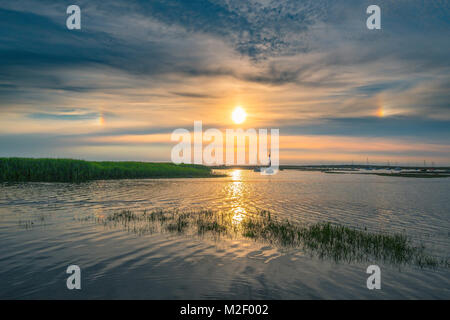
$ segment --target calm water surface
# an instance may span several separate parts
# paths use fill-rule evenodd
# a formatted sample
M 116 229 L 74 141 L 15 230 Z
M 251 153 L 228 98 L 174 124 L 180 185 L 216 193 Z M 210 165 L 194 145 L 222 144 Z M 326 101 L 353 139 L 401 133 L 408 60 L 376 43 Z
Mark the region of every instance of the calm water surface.
M 198 299 L 209 298 L 232 299 L 376 299 L 404 298 L 409 299 L 450 299 L 450 269 L 433 270 L 385 265 L 376 261 L 382 272 L 382 289 L 371 291 L 366 288 L 366 269 L 369 263 L 337 263 L 312 257 L 297 249 L 282 249 L 245 239 L 202 239 L 197 237 L 160 233 L 137 235 L 122 228 L 100 224 L 87 217 L 101 217 L 123 209 L 141 211 L 145 209 L 209 209 L 230 211 L 237 215 L 251 214 L 260 209 L 269 210 L 278 217 L 306 223 L 328 221 L 375 231 L 406 232 L 415 241 L 424 243 L 434 255 L 450 257 L 450 179 L 420 179 L 385 177 L 369 175 L 343 175 L 314 172 L 285 171 L 273 176 L 265 176 L 249 171 L 228 171 L 231 177 L 208 179 L 135 180 L 101 181 L 81 184 L 47 183 L 0 184 L 0 299 L 76 299 L 83 298 L 128 299 Z M 66 287 L 66 267 L 72 264 L 80 265 L 82 272 L 82 289 L 70 291 Z

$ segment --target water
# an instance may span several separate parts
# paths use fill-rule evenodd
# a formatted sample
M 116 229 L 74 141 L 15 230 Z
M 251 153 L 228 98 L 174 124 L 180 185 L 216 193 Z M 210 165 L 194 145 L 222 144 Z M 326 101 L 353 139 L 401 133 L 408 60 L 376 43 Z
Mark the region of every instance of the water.
M 366 284 L 368 263 L 338 263 L 313 257 L 297 249 L 284 249 L 246 239 L 214 239 L 163 233 L 137 235 L 120 227 L 100 224 L 87 217 L 101 217 L 123 209 L 139 210 L 156 208 L 175 209 L 209 209 L 230 211 L 237 215 L 251 214 L 260 209 L 270 210 L 274 216 L 300 222 L 328 221 L 358 227 L 366 227 L 370 231 L 406 232 L 416 242 L 423 242 L 432 254 L 443 257 L 450 257 L 450 179 L 420 179 L 358 175 L 328 174 L 317 172 L 283 171 L 273 176 L 262 176 L 251 171 L 229 171 L 230 177 L 209 179 L 137 180 L 101 181 L 81 184 L 45 183 L 0 184 L 0 298 L 17 299 L 129 299 L 361 299 L 450 299 L 450 270 L 442 268 L 432 270 L 409 266 L 397 267 L 374 261 L 382 270 L 382 290 L 368 290 Z M 79 265 L 82 271 L 82 290 L 68 290 L 66 286 L 66 268 L 72 264 Z

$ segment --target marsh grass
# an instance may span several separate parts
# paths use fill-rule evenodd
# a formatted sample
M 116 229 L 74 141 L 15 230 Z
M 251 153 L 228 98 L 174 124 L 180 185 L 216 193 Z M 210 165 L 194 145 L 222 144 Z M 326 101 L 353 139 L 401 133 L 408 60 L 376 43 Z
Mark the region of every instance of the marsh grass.
M 336 261 L 356 262 L 373 261 L 381 261 L 397 265 L 416 265 L 422 267 L 449 267 L 448 260 L 439 258 L 426 253 L 426 248 L 422 245 L 414 245 L 410 239 L 404 234 L 375 233 L 329 223 L 320 223 L 305 225 L 284 220 L 274 219 L 269 211 L 262 211 L 254 215 L 249 215 L 237 222 L 232 213 L 218 212 L 208 210 L 192 211 L 145 211 L 140 215 L 127 210 L 110 215 L 98 221 L 106 225 L 111 224 L 122 225 L 129 231 L 141 234 L 156 232 L 160 231 L 181 234 L 195 234 L 200 236 L 211 235 L 217 238 L 218 236 L 241 237 L 263 242 L 282 247 L 295 247 L 303 249 L 311 255 Z
M 27 158 L 0 158 L 0 182 L 83 182 L 95 180 L 124 179 L 163 178 L 190 178 L 219 177 L 223 175 L 214 174 L 209 167 L 198 165 L 182 164 L 178 165 L 170 163 L 126 162 L 106 162 L 89 161 L 69 159 L 51 159 L 43 158 L 39 159 Z

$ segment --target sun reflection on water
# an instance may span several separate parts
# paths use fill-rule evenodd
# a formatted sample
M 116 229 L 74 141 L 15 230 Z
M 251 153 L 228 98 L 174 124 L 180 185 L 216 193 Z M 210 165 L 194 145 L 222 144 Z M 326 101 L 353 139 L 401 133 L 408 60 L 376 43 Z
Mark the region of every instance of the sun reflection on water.
M 232 218 L 233 224 L 238 225 L 242 222 L 245 217 L 247 212 L 246 211 L 245 209 L 241 207 L 236 207 L 238 208 L 234 208 L 233 211 L 234 214 Z
M 233 170 L 231 173 L 231 177 L 233 181 L 241 180 L 242 176 L 242 171 L 240 170 Z
M 230 204 L 233 224 L 238 225 L 243 221 L 247 214 L 247 210 L 245 208 L 246 197 L 244 188 L 244 184 L 241 180 L 242 176 L 242 170 L 234 170 L 231 174 L 232 181 L 227 186 L 227 195 L 225 200 Z

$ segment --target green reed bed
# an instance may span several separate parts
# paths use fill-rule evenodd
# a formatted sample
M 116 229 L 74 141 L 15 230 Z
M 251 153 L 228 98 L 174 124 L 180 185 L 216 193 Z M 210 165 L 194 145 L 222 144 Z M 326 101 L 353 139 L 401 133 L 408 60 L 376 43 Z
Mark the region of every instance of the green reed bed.
M 21 158 L 0 158 L 0 182 L 81 182 L 95 180 L 122 179 L 159 178 L 185 178 L 216 177 L 208 167 L 200 165 L 177 165 L 170 163 L 125 162 L 102 162 L 66 159 L 43 159 Z
M 192 211 L 160 211 L 145 212 L 139 214 L 128 211 L 117 212 L 99 220 L 103 224 L 108 225 L 112 223 L 121 225 L 129 231 L 141 234 L 159 231 L 182 234 L 188 234 L 236 237 L 247 238 L 283 247 L 298 247 L 315 256 L 341 261 L 351 262 L 356 261 L 381 261 L 399 265 L 408 264 L 423 267 L 449 267 L 448 260 L 429 255 L 423 245 L 416 245 L 404 234 L 376 233 L 328 223 L 319 223 L 307 225 L 274 219 L 269 211 L 262 211 L 255 215 L 250 215 L 237 219 L 233 213 L 217 212 L 208 210 Z

